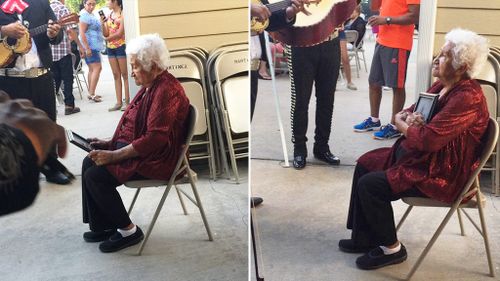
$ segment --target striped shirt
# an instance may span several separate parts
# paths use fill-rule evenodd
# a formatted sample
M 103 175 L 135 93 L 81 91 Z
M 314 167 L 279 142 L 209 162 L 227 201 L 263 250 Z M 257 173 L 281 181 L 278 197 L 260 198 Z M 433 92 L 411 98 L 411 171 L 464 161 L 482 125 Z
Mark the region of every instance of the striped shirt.
M 61 32 L 63 32 L 63 39 L 60 44 L 56 45 L 51 45 L 52 51 L 53 61 L 58 61 L 67 55 L 71 53 L 71 46 L 69 38 L 66 32 L 65 28 L 61 28 Z M 58 20 L 64 16 L 71 14 L 64 4 L 57 0 L 53 0 L 50 2 L 50 6 L 56 16 Z

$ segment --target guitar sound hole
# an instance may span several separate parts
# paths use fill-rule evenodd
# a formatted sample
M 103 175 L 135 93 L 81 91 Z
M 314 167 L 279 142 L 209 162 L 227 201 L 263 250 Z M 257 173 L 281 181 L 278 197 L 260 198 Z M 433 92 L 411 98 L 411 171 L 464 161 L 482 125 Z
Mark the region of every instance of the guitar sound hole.
M 16 47 L 18 40 L 14 38 L 7 38 L 6 42 L 9 48 L 14 49 Z

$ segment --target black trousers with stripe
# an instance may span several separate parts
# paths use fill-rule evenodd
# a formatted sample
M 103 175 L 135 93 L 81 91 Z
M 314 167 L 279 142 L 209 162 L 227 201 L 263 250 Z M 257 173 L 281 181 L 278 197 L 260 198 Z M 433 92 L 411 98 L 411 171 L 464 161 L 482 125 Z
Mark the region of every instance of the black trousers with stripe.
M 307 156 L 306 141 L 307 143 L 308 114 L 309 102 L 311 97 L 313 84 L 315 85 L 316 105 L 314 151 L 320 153 L 329 150 L 328 143 L 331 131 L 334 97 L 340 66 L 340 50 L 339 39 L 336 38 L 317 45 L 308 47 L 293 47 L 287 46 L 288 61 L 290 73 L 292 98 L 291 96 L 291 117 L 292 141 L 294 144 L 294 156 L 300 155 Z

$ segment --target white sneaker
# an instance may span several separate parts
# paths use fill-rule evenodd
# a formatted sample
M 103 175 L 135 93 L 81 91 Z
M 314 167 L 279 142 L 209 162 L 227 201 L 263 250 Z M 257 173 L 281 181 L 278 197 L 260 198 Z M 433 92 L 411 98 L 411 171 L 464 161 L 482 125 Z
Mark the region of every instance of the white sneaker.
M 352 83 L 349 83 L 347 84 L 347 88 L 351 90 L 357 90 L 357 88 L 354 83 L 350 82 Z

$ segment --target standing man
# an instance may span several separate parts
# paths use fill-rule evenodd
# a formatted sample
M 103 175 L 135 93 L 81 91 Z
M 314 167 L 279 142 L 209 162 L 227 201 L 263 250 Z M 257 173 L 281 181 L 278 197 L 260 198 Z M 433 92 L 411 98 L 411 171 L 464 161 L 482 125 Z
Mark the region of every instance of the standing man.
M 295 21 L 295 17 L 297 13 L 304 10 L 304 0 L 293 0 L 292 5 L 282 10 L 271 13 L 267 7 L 261 4 L 251 3 L 251 16 L 257 20 L 262 22 L 268 20 L 269 20 L 269 25 L 266 30 L 271 31 L 276 30 L 293 25 Z M 262 49 L 262 45 L 259 39 L 259 34 L 251 35 L 250 51 L 251 61 L 251 118 L 252 120 L 256 102 L 258 90 L 258 78 L 259 64 L 262 62 L 261 57 L 267 50 Z M 261 204 L 264 200 L 260 197 L 251 197 L 251 208 Z M 262 2 L 267 3 L 267 0 Z
M 65 115 L 68 115 L 80 112 L 80 108 L 75 107 L 73 92 L 73 82 L 74 78 L 73 73 L 73 67 L 71 51 L 71 41 L 74 40 L 79 47 L 81 45 L 74 29 L 69 27 L 62 31 L 63 37 L 62 42 L 57 45 L 52 46 L 53 65 L 51 69 L 54 76 L 56 90 L 56 94 L 59 90 L 62 82 L 64 82 L 64 89 L 63 89 L 65 108 Z M 70 14 L 70 12 L 64 4 L 64 0 L 51 0 L 50 6 L 58 20 Z
M 395 114 L 402 110 L 405 102 L 405 84 L 408 59 L 412 48 L 414 28 L 419 19 L 419 14 L 420 0 L 372 0 L 372 10 L 376 10 L 380 9 L 380 15 L 370 17 L 367 23 L 374 27 L 379 27 L 379 30 L 369 77 L 369 92 L 371 116 L 366 119 L 362 122 L 354 126 L 354 132 L 365 132 L 380 128 L 380 131 L 374 133 L 373 138 L 382 140 L 398 137 L 402 134 L 395 128 Z M 380 105 L 382 97 L 382 86 L 386 86 L 393 89 L 393 99 L 391 123 L 381 127 L 381 122 L 379 118 Z
M 313 83 L 315 84 L 316 107 L 316 118 L 315 140 L 313 153 L 316 158 L 331 165 L 339 165 L 340 159 L 331 153 L 328 145 L 331 129 L 333 109 L 334 97 L 340 66 L 340 43 L 336 29 L 325 41 L 317 45 L 308 47 L 296 47 L 286 46 L 286 52 L 288 59 L 290 72 L 291 88 L 291 115 L 292 141 L 294 144 L 294 156 L 293 165 L 295 169 L 303 169 L 306 165 L 307 149 L 306 145 L 307 139 L 306 135 L 308 124 L 308 109 L 311 96 Z
M 55 23 L 56 18 L 47 0 L 0 0 L 0 36 L 20 39 L 27 33 L 26 24 L 30 28 L 34 28 L 48 24 L 45 32 L 30 38 L 32 44 L 29 52 L 21 55 L 16 55 L 10 64 L 0 67 L 0 90 L 4 90 L 14 99 L 20 98 L 30 100 L 34 106 L 44 111 L 52 121 L 56 121 L 56 113 L 54 83 L 52 74 L 49 70 L 52 66 L 52 52 L 49 44 L 55 45 L 61 42 L 63 36 L 60 32 L 60 25 Z M 70 178 L 64 172 L 65 168 L 56 160 L 57 164 L 51 165 L 43 165 L 41 170 L 45 175 L 48 182 L 59 184 L 70 184 Z M 55 160 L 57 156 L 54 146 L 50 157 Z

